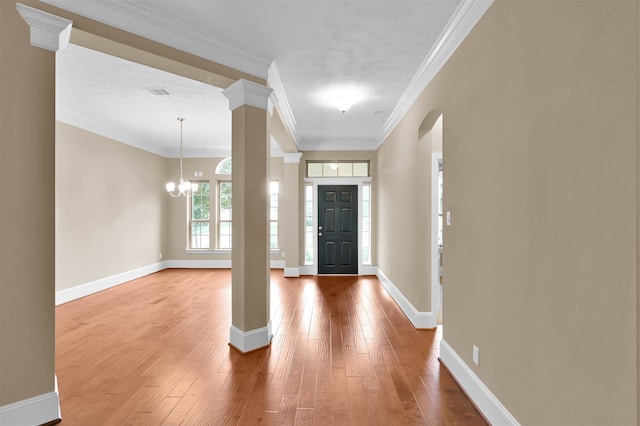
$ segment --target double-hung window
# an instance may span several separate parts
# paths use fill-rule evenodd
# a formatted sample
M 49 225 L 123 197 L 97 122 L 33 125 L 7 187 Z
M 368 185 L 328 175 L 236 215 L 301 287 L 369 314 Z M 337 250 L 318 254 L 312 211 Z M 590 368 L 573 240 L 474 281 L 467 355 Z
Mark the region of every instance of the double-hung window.
M 189 248 L 194 249 L 208 249 L 210 246 L 210 182 L 198 182 L 198 187 L 196 191 L 192 191 L 189 204 L 190 216 L 189 231 L 190 229 Z

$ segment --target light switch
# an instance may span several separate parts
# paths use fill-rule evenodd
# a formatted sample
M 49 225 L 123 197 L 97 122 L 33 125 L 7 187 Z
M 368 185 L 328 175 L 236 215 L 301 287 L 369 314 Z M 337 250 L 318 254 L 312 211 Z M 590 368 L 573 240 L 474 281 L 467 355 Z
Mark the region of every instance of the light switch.
M 452 212 L 448 211 L 446 213 L 446 224 L 447 226 L 451 226 L 451 213 Z

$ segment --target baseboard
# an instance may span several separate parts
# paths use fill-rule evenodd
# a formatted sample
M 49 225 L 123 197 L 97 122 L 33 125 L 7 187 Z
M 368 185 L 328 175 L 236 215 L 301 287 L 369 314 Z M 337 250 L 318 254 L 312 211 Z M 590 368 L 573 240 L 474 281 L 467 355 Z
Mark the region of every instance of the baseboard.
M 298 267 L 284 267 L 284 277 L 298 277 L 301 275 L 300 272 L 300 268 Z
M 55 297 L 55 305 L 57 306 L 107 289 L 167 268 L 167 262 L 161 262 L 117 274 L 63 290 L 57 291 Z
M 197 269 L 227 269 L 231 268 L 232 264 L 230 259 L 224 260 L 198 259 L 186 259 L 182 260 L 170 260 L 166 261 L 167 268 L 174 268 Z
M 315 273 L 314 266 L 312 265 L 303 265 L 305 266 L 300 266 L 299 271 L 300 275 L 314 275 Z
M 183 260 L 166 260 L 167 268 L 192 268 L 215 269 L 228 269 L 232 267 L 232 263 L 230 259 L 224 260 L 214 260 L 192 259 L 187 259 Z M 281 260 L 270 260 L 270 268 L 275 269 L 285 269 L 285 261 Z
M 419 312 L 411 303 L 384 273 L 377 268 L 376 274 L 385 289 L 395 301 L 403 312 L 411 322 L 415 328 L 435 328 L 437 325 L 437 314 L 430 312 Z
M 464 391 L 489 423 L 495 425 L 519 425 L 518 421 L 509 412 L 484 384 L 447 343 L 443 338 L 440 343 L 440 360 L 447 368 Z
M 0 407 L 0 425 L 23 426 L 34 426 L 56 421 L 62 419 L 60 408 L 59 397 L 57 383 L 57 377 L 54 377 L 54 391 L 41 395 Z
M 245 332 L 232 325 L 230 328 L 230 344 L 241 352 L 245 353 L 268 346 L 270 344 L 272 337 L 272 327 L 270 320 L 266 326 L 258 329 Z
M 377 275 L 378 271 L 377 267 L 373 265 L 362 265 L 360 268 L 360 275 Z
M 231 268 L 231 260 L 204 260 L 189 259 L 185 260 L 168 260 L 110 276 L 56 292 L 55 301 L 56 306 L 90 295 L 144 276 L 169 268 L 218 269 L 227 269 Z M 281 260 L 272 260 L 270 266 L 272 269 L 285 269 L 285 262 Z
M 285 261 L 283 260 L 271 260 L 270 263 L 270 268 L 273 269 L 285 269 Z

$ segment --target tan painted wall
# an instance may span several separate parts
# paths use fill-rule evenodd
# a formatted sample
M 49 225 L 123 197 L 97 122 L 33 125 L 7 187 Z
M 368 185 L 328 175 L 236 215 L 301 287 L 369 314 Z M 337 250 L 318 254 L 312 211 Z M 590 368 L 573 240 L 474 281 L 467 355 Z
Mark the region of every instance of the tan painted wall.
M 499 2 L 495 3 L 379 150 L 379 266 L 415 270 L 415 240 L 410 232 L 420 214 L 396 206 L 410 206 L 416 189 L 416 165 L 412 158 L 420 124 L 430 111 L 440 109 L 444 115 L 445 210 L 452 211 L 452 226 L 444 230 L 444 338 L 521 424 L 630 425 L 637 424 L 637 245 L 636 133 L 637 107 L 637 15 L 635 2 Z M 394 273 L 399 288 L 418 307 L 415 284 Z M 473 344 L 480 348 L 480 366 L 470 361 Z M 405 261 L 397 253 L 407 254 Z
M 167 173 L 167 160 L 162 157 L 57 121 L 56 130 L 56 291 L 64 289 L 159 262 L 159 256 L 167 242 L 165 236 L 165 211 L 169 198 L 164 190 Z
M 305 212 L 304 208 L 305 194 L 306 160 L 313 160 L 317 161 L 322 160 L 330 161 L 333 160 L 370 160 L 370 173 L 373 178 L 371 184 L 372 188 L 371 217 L 371 252 L 372 264 L 376 266 L 377 258 L 377 219 L 378 215 L 377 208 L 378 203 L 377 199 L 378 195 L 377 184 L 377 151 L 305 151 L 300 161 L 299 176 L 299 215 L 300 219 L 299 224 L 299 255 L 300 263 L 303 264 L 305 259 L 305 241 L 304 218 Z
M 54 236 L 54 193 L 55 53 L 29 46 L 29 28 L 16 11 L 16 2 L 2 0 L 0 4 L 0 273 L 0 406 L 54 391 Z

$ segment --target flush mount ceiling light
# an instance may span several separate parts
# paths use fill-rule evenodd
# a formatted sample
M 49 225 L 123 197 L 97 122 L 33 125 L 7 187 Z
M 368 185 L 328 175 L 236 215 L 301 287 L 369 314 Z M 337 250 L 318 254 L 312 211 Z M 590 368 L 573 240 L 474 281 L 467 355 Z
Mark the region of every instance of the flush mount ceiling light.
M 354 85 L 343 85 L 340 86 L 329 88 L 319 94 L 320 101 L 325 104 L 331 105 L 337 108 L 340 112 L 345 113 L 355 104 L 361 102 L 367 98 L 366 90 L 362 87 Z
M 179 181 L 177 187 L 178 192 L 175 192 L 176 188 L 175 182 L 168 182 L 166 185 L 166 189 L 171 197 L 188 196 L 190 191 L 197 191 L 198 186 L 197 183 L 193 183 L 184 180 L 183 175 L 183 159 L 182 155 L 183 149 L 183 121 L 185 121 L 185 118 L 181 117 L 176 118 L 180 123 L 180 148 L 179 152 L 180 160 L 180 176 Z

